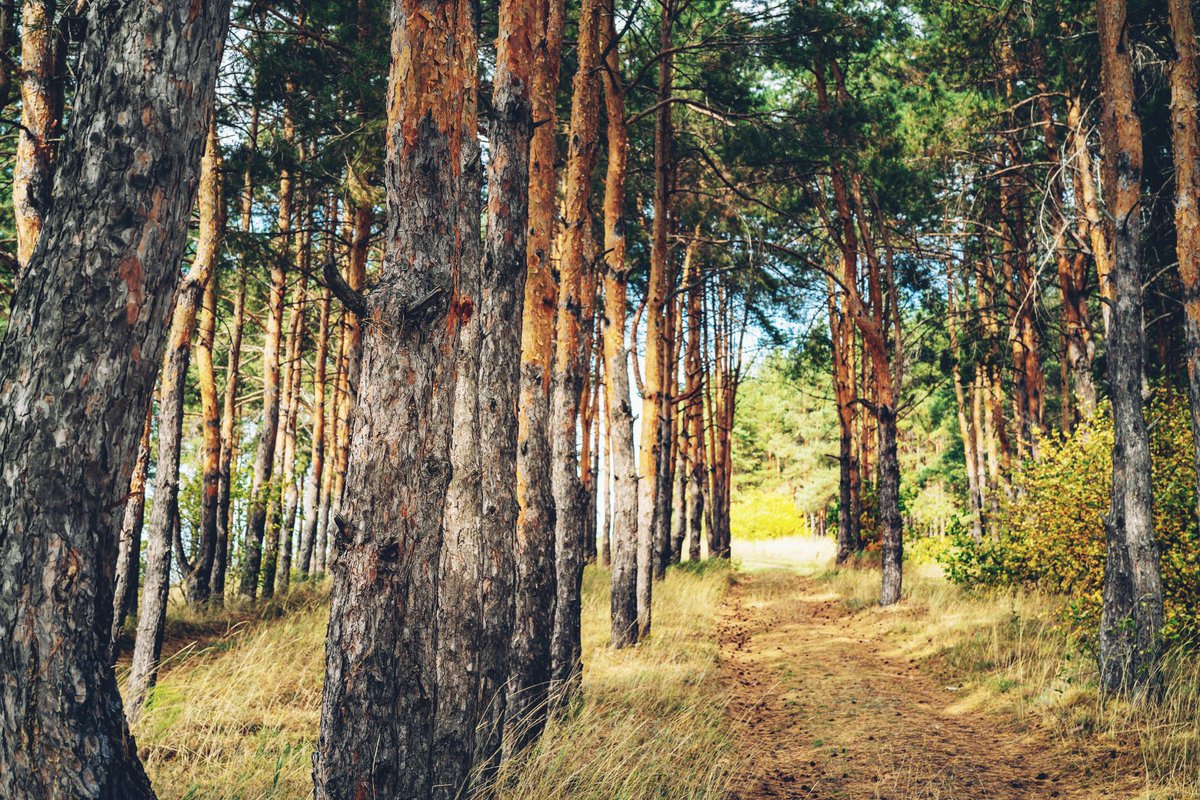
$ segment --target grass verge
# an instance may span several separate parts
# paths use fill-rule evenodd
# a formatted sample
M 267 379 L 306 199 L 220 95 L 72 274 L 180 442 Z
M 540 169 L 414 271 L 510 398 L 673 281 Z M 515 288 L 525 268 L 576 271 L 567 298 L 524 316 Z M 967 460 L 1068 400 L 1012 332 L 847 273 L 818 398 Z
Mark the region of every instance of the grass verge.
M 1136 698 L 1105 698 L 1098 689 L 1096 664 L 1087 642 L 1069 634 L 1062 623 L 1065 599 L 1038 591 L 1018 590 L 968 591 L 947 582 L 935 568 L 906 566 L 903 604 L 892 609 L 878 609 L 879 573 L 873 569 L 828 570 L 820 576 L 850 610 L 873 615 L 895 647 L 909 658 L 918 659 L 962 694 L 956 705 L 964 710 L 979 708 L 1011 714 L 1025 726 L 1040 725 L 1074 747 L 1096 749 L 1105 758 L 1129 760 L 1131 768 L 1143 770 L 1147 786 L 1142 800 L 1181 800 L 1200 797 L 1200 659 L 1178 651 L 1165 658 L 1162 677 L 1163 694 L 1158 703 Z
M 634 649 L 610 650 L 608 573 L 590 566 L 585 574 L 583 612 L 584 702 L 574 713 L 552 721 L 540 743 L 518 762 L 505 765 L 497 779 L 500 800 L 592 800 L 715 800 L 726 797 L 735 758 L 724 720 L 725 704 L 717 672 L 717 614 L 732 573 L 727 566 L 706 562 L 671 569 L 666 580 L 656 585 L 653 637 Z M 247 800 L 311 797 L 311 753 L 318 734 L 327 608 L 323 586 L 308 584 L 294 588 L 285 605 L 253 613 L 235 608 L 208 617 L 173 609 L 167 636 L 173 645 L 147 709 L 133 731 L 160 798 Z

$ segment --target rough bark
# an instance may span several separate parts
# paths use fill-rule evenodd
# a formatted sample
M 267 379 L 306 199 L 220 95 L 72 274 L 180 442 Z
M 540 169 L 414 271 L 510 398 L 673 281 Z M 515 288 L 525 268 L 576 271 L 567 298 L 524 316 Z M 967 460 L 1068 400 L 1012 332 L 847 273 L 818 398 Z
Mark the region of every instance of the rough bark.
M 1104 150 L 1105 205 L 1113 221 L 1111 278 L 1114 298 L 1107 348 L 1108 372 L 1114 427 L 1112 503 L 1106 522 L 1107 544 L 1099 650 L 1101 681 L 1106 691 L 1117 691 L 1157 680 L 1154 669 L 1160 650 L 1159 634 L 1163 617 L 1163 598 L 1157 546 L 1152 519 L 1151 455 L 1142 402 L 1144 346 L 1141 269 L 1141 235 L 1142 129 L 1136 113 L 1133 68 L 1129 47 L 1124 0 L 1097 0 L 1102 70 L 1102 139 Z
M 692 447 L 689 421 L 691 409 L 699 399 L 688 364 L 687 349 L 684 345 L 685 338 L 685 321 L 688 317 L 686 303 L 689 296 L 688 287 L 698 279 L 698 271 L 695 261 L 698 240 L 694 237 L 686 247 L 682 274 L 675 337 L 675 363 L 683 366 L 682 385 L 673 376 L 672 381 L 675 386 L 674 418 L 675 478 L 676 486 L 673 496 L 672 522 L 669 561 L 676 564 L 681 561 L 688 529 L 691 473 L 690 462 Z
M 584 0 L 580 20 L 577 71 L 573 82 L 569 154 L 565 190 L 560 277 L 556 317 L 556 348 L 552 379 L 551 422 L 552 481 L 556 510 L 556 583 L 557 597 L 551 646 L 552 662 L 552 694 L 555 703 L 571 702 L 581 685 L 581 585 L 584 562 L 583 529 L 584 499 L 577 452 L 577 419 L 587 362 L 581 323 L 584 270 L 593 268 L 587 259 L 587 237 L 592 236 L 589 197 L 598 148 L 599 56 L 600 0 Z
M 349 456 L 351 412 L 358 402 L 363 344 L 363 324 L 357 313 L 346 308 L 343 318 L 339 376 L 337 387 L 338 400 L 334 407 L 336 418 L 333 426 L 334 442 L 334 466 L 330 496 L 329 525 L 337 517 L 343 497 Z M 350 244 L 344 277 L 348 286 L 356 292 L 361 292 L 365 285 L 367 256 L 370 243 L 372 213 L 370 207 L 358 206 L 348 223 L 350 228 Z M 321 559 L 333 556 L 321 550 Z M 333 531 L 326 530 L 321 535 L 327 538 Z M 329 544 L 336 545 L 337 538 L 335 534 Z
M 1044 75 L 1038 75 L 1039 105 L 1046 158 L 1049 168 L 1049 185 L 1046 199 L 1054 238 L 1056 272 L 1062 300 L 1062 331 L 1063 341 L 1061 365 L 1062 382 L 1061 409 L 1061 429 L 1066 433 L 1072 431 L 1077 418 L 1090 418 L 1094 412 L 1095 388 L 1091 372 L 1094 355 L 1088 305 L 1088 288 L 1086 263 L 1082 255 L 1071 252 L 1065 206 L 1066 186 L 1058 132 L 1054 116 L 1050 90 Z M 1044 58 L 1039 45 L 1038 62 L 1039 73 L 1044 73 Z
M 659 508 L 656 514 L 654 576 L 656 580 L 664 579 L 671 556 L 671 538 L 674 527 L 674 479 L 678 444 L 674 422 L 677 402 L 678 344 L 678 308 L 679 294 L 674 289 L 676 271 L 668 256 L 667 299 L 665 305 L 663 333 L 666 338 L 662 348 L 663 367 L 661 396 L 659 406 L 659 427 L 660 457 L 658 463 L 658 484 L 655 495 Z
M 165 625 L 170 582 L 172 550 L 179 518 L 178 500 L 186 382 L 193 336 L 196 331 L 198 313 L 216 262 L 215 219 L 201 227 L 196 257 L 178 288 L 161 376 L 157 458 L 152 507 L 147 532 L 146 566 L 142 600 L 126 696 L 126 713 L 131 722 L 139 717 L 144 703 L 156 683 Z M 212 150 L 217 140 L 210 133 L 202 161 L 199 196 L 204 208 L 215 213 L 214 202 L 219 202 L 217 158 Z M 179 571 L 187 578 L 194 573 L 194 566 L 183 558 L 182 548 L 178 548 L 180 557 Z M 189 594 L 200 585 L 189 578 L 186 582 Z M 208 552 L 210 560 L 214 540 L 210 540 Z M 204 589 L 207 590 L 207 573 L 204 577 Z
M 556 104 L 563 39 L 564 7 L 562 0 L 547 0 L 535 4 L 530 102 L 532 119 L 538 123 L 531 136 L 528 169 L 526 268 L 520 348 L 520 389 L 517 440 L 516 487 L 518 506 L 515 545 L 515 609 L 510 668 L 505 750 L 511 755 L 538 739 L 545 723 L 551 672 L 551 642 L 556 598 L 555 553 L 555 509 L 551 481 L 551 453 L 548 433 L 551 371 L 557 290 L 551 259 L 556 211 Z
M 476 315 L 479 262 L 476 11 L 467 0 L 395 0 L 392 7 L 392 64 L 388 92 L 387 218 L 381 279 L 368 299 L 372 321 L 364 330 L 362 367 L 342 509 L 338 514 L 320 738 L 314 759 L 316 798 L 374 797 L 452 798 L 471 793 L 468 778 L 475 760 L 474 733 L 481 717 L 480 674 L 489 668 L 479 650 L 480 563 L 485 551 L 476 532 L 449 524 L 459 511 L 449 500 L 453 472 L 461 477 L 471 466 L 451 462 L 459 431 L 475 428 L 471 421 L 455 418 L 456 399 L 462 397 L 460 363 L 469 359 L 462 333 Z
M 19 267 L 23 269 L 31 257 L 51 203 L 57 147 L 61 132 L 64 100 L 63 83 L 65 76 L 65 43 L 60 36 L 55 20 L 56 0 L 25 0 L 22 6 L 21 33 L 21 124 L 13 170 L 13 213 L 17 237 L 17 258 Z
M 80 57 L 73 120 L 61 151 L 54 202 L 13 300 L 9 325 L 0 349 L 0 517 L 0 671 L 7 675 L 0 704 L 0 797 L 153 798 L 125 722 L 115 677 L 107 658 L 116 544 L 112 510 L 126 494 L 160 357 L 195 190 L 220 46 L 227 22 L 228 2 L 190 3 L 181 1 L 152 4 L 93 1 L 89 9 L 88 37 Z
M 314 549 L 314 572 L 319 576 L 325 576 L 327 560 L 331 561 L 330 542 L 331 525 L 336 511 L 335 507 L 344 478 L 345 462 L 342 440 L 344 424 L 341 415 L 344 375 L 346 368 L 346 348 L 347 342 L 345 320 L 348 312 L 343 312 L 342 319 L 339 323 L 339 343 L 333 385 L 333 397 L 329 409 L 330 418 L 327 425 L 328 440 L 326 447 L 331 462 L 323 485 L 320 517 L 318 523 L 318 539 Z
M 1075 179 L 1077 204 L 1082 207 L 1082 216 L 1078 223 L 1080 229 L 1085 231 L 1095 265 L 1101 298 L 1102 319 L 1106 333 L 1109 329 L 1113 299 L 1112 285 L 1110 279 L 1112 254 L 1109 241 L 1108 228 L 1097 189 L 1091 150 L 1089 146 L 1082 99 L 1077 93 L 1069 96 L 1068 121 L 1072 145 L 1072 157 L 1075 163 Z
M 1169 74 L 1172 96 L 1171 110 L 1175 179 L 1175 222 L 1180 275 L 1184 290 L 1184 324 L 1187 343 L 1187 363 L 1195 464 L 1200 468 L 1200 206 L 1200 129 L 1197 114 L 1197 85 L 1200 80 L 1197 64 L 1196 30 L 1191 3 L 1184 0 L 1169 0 L 1171 34 L 1175 52 Z M 1196 484 L 1200 487 L 1200 471 Z
M 220 406 L 213 365 L 213 353 L 215 334 L 217 277 L 215 273 L 209 279 L 203 297 L 194 356 L 197 364 L 201 404 L 202 446 L 201 457 L 201 519 L 195 549 L 193 569 L 185 576 L 185 591 L 189 603 L 204 603 L 209 601 L 212 586 L 211 581 L 217 546 L 218 528 L 217 524 L 221 445 L 220 430 Z
M 638 476 L 633 443 L 633 424 L 628 365 L 630 356 L 626 338 L 628 266 L 626 260 L 626 242 L 624 213 L 628 148 L 628 132 L 625 119 L 625 93 L 619 42 L 616 37 L 614 2 L 608 0 L 603 15 L 604 44 L 606 68 L 602 73 L 607 114 L 607 162 L 604 201 L 604 249 L 605 253 L 603 339 L 605 367 L 605 391 L 611 459 L 612 491 L 611 516 L 611 643 L 618 648 L 637 643 Z
M 859 530 L 861 515 L 860 472 L 858 456 L 854 444 L 854 425 L 857 396 L 854 362 L 854 344 L 853 323 L 847 314 L 833 281 L 828 279 L 827 284 L 833 360 L 833 382 L 839 429 L 839 506 L 836 560 L 840 565 L 861 549 Z
M 130 484 L 128 496 L 125 501 L 118 547 L 117 565 L 114 586 L 114 610 L 111 631 L 111 640 L 113 651 L 127 616 L 136 613 L 137 607 L 142 532 L 145 508 L 145 485 L 148 469 L 153 407 L 147 413 Z
M 17 31 L 17 0 L 1 0 L 0 5 L 0 52 L 10 53 L 19 39 Z M 0 111 L 6 110 L 12 98 L 12 88 L 14 72 L 19 72 L 18 66 L 6 59 L 0 65 Z
M 514 623 L 518 547 L 512 533 L 518 530 L 518 407 L 523 385 L 522 316 L 527 267 L 527 233 L 529 225 L 530 150 L 533 131 L 532 90 L 537 71 L 534 65 L 539 7 L 537 0 L 501 0 L 498 12 L 498 30 L 489 134 L 488 197 L 479 313 L 482 331 L 479 385 L 479 415 L 483 510 L 480 535 L 482 552 L 482 662 L 480 674 L 484 719 L 478 734 L 477 759 L 487 771 L 496 765 L 502 752 L 510 671 L 518 661 L 510 656 L 519 638 Z M 518 721 L 530 716 L 525 710 L 514 715 Z

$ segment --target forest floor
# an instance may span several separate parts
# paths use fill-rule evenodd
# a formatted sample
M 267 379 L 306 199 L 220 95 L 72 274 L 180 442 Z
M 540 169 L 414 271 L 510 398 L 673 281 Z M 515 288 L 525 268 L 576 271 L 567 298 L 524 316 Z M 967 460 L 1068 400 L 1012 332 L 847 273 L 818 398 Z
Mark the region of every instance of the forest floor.
M 965 593 L 928 568 L 906 564 L 904 602 L 888 610 L 877 607 L 879 572 L 872 569 L 831 570 L 831 542 L 806 539 L 734 544 L 735 570 L 718 561 L 672 568 L 654 591 L 654 634 L 638 648 L 610 649 L 608 573 L 592 566 L 585 573 L 583 605 L 584 704 L 553 721 L 528 758 L 506 764 L 498 777 L 494 800 L 1018 800 L 1108 798 L 1118 800 L 1200 800 L 1200 665 L 1161 711 L 1151 715 L 1136 705 L 1099 699 L 1091 658 L 1080 654 L 1061 626 L 1062 600 L 1034 592 Z M 298 800 L 312 795 L 311 754 L 318 733 L 328 584 L 297 585 L 286 599 L 200 614 L 172 605 L 161 679 L 133 733 L 162 800 Z M 123 686 L 127 657 L 117 664 Z
M 820 574 L 815 562 L 784 563 L 770 553 L 752 552 L 745 557 L 744 570 L 726 596 L 720 634 L 722 673 L 730 698 L 728 713 L 743 763 L 732 797 L 742 800 L 790 799 L 1001 800 L 1128 798 L 1143 796 L 1147 782 L 1136 740 L 1122 744 L 1099 737 L 1064 737 L 1031 719 L 982 700 L 997 693 L 995 685 L 975 691 L 965 673 L 931 646 L 939 633 L 926 625 L 931 609 L 917 600 L 889 610 L 853 601 L 854 585 L 878 580 L 878 572 L 864 571 L 860 580 Z

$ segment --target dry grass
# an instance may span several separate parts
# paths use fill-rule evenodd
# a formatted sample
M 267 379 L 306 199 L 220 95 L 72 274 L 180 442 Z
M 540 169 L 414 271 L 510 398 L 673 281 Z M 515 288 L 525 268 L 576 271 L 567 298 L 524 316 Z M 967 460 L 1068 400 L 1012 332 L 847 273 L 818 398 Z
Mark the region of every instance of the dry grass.
M 585 576 L 584 627 L 584 705 L 575 714 L 552 722 L 542 740 L 522 762 L 505 768 L 498 780 L 500 800 L 627 800 L 661 798 L 684 800 L 716 800 L 727 796 L 735 761 L 724 717 L 726 699 L 717 670 L 716 616 L 731 576 L 729 568 L 703 561 L 699 567 L 685 566 L 671 570 L 665 582 L 657 585 L 654 603 L 654 635 L 637 648 L 615 651 L 609 648 L 609 600 L 607 574 L 591 568 Z
M 184 646 L 166 659 L 159 683 L 133 733 L 160 798 L 201 799 L 299 798 L 311 796 L 311 752 L 318 731 L 327 611 L 324 586 L 309 584 L 292 591 L 286 605 L 269 604 L 254 615 L 238 607 L 207 617 L 174 607 L 168 629 L 174 642 L 199 635 L 199 642 Z
M 1096 688 L 1093 659 L 1059 625 L 1062 600 L 1038 592 L 964 592 L 927 567 L 909 568 L 901 607 L 878 609 L 878 572 L 871 569 L 831 570 L 829 542 L 799 539 L 734 544 L 734 556 L 745 569 L 785 568 L 818 577 L 851 611 L 871 617 L 897 652 L 918 660 L 959 691 L 961 710 L 986 709 L 1011 715 L 1020 727 L 1044 727 L 1070 744 L 1112 750 L 1146 773 L 1144 800 L 1200 798 L 1200 663 L 1192 656 L 1173 655 L 1165 665 L 1163 701 L 1103 700 Z M 498 779 L 500 800 L 679 798 L 710 800 L 726 797 L 738 758 L 725 716 L 727 698 L 717 676 L 717 615 L 731 576 L 726 568 L 684 566 L 672 571 L 655 596 L 655 636 L 638 648 L 616 652 L 608 648 L 608 575 L 590 567 L 584 579 L 585 703 L 571 715 L 552 721 L 544 739 L 519 763 L 506 765 Z M 311 796 L 310 761 L 318 727 L 326 616 L 323 585 L 294 590 L 286 603 L 257 610 L 233 609 L 213 618 L 172 611 L 166 667 L 146 713 L 134 731 L 161 798 L 299 798 Z
M 583 618 L 585 703 L 571 715 L 552 721 L 543 740 L 519 763 L 506 766 L 499 778 L 499 797 L 514 800 L 656 798 L 711 800 L 725 797 L 734 759 L 724 720 L 725 700 L 717 677 L 716 617 L 731 575 L 728 568 L 684 567 L 672 570 L 655 596 L 655 633 L 648 642 L 631 650 L 613 651 L 608 646 L 608 573 L 590 567 L 585 575 Z M 197 616 L 173 607 L 169 635 L 178 650 L 169 657 L 148 707 L 133 731 L 160 798 L 211 799 L 305 798 L 311 796 L 311 756 L 318 729 L 327 609 L 323 586 L 301 586 L 290 595 L 286 610 L 276 605 L 256 614 L 235 608 L 216 616 Z
M 1200 798 L 1200 661 L 1193 654 L 1173 653 L 1164 662 L 1162 679 L 1163 693 L 1158 703 L 1132 698 L 1107 699 L 1098 691 L 1096 665 L 1085 643 L 1067 633 L 1061 623 L 1065 600 L 1041 592 L 1021 590 L 969 592 L 948 583 L 934 567 L 917 567 L 905 574 L 904 603 L 895 609 L 878 609 L 879 572 L 872 569 L 828 570 L 822 577 L 850 609 L 875 616 L 899 652 L 923 662 L 951 683 L 960 683 L 960 709 L 985 708 L 1010 714 L 1024 727 L 1042 726 L 1073 746 L 1108 749 L 1110 758 L 1127 758 L 1146 775 L 1145 800 Z

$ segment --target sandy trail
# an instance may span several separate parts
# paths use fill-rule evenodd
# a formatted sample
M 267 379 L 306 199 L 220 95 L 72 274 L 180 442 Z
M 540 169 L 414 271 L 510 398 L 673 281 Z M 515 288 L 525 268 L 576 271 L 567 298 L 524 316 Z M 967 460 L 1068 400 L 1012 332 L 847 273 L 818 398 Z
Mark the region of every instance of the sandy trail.
M 767 798 L 824 798 L 828 800 L 1020 800 L 1136 797 L 1144 784 L 1115 753 L 1073 753 L 1042 730 L 1022 731 L 1002 714 L 955 708 L 961 695 L 902 654 L 886 633 L 884 610 L 874 609 L 852 613 L 814 579 L 780 571 L 741 575 L 727 598 L 721 634 L 723 679 L 733 698 L 730 711 L 745 769 L 734 796 L 740 800 Z

